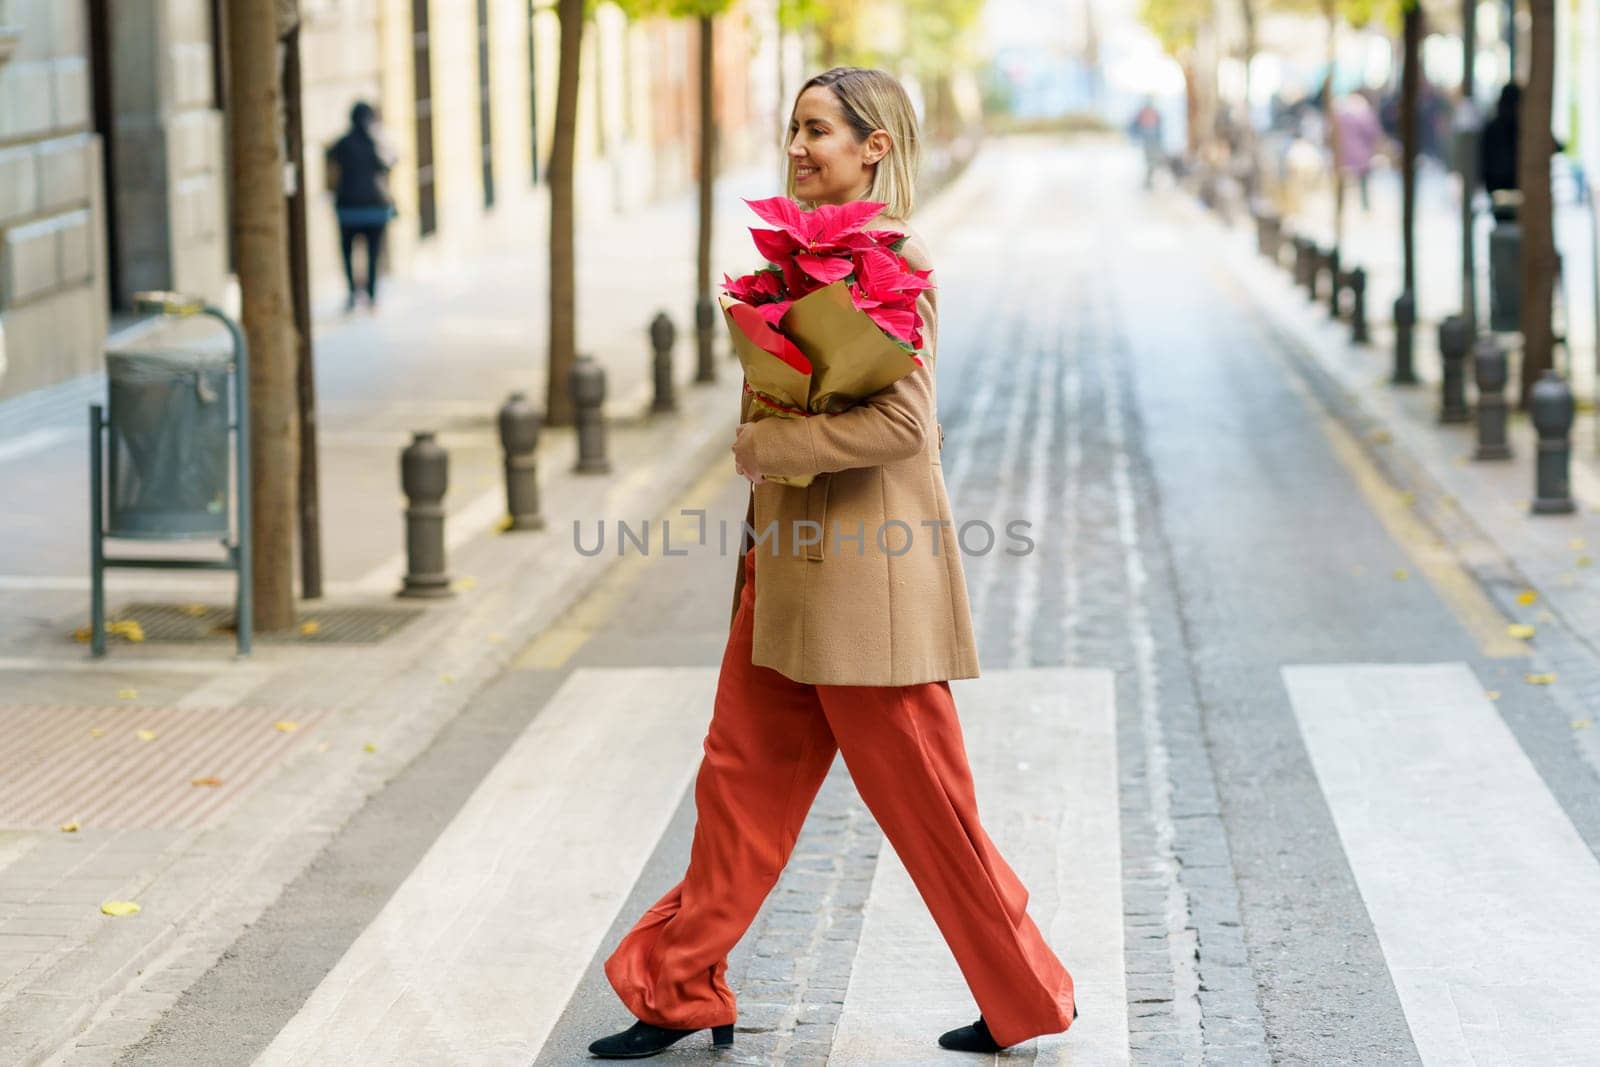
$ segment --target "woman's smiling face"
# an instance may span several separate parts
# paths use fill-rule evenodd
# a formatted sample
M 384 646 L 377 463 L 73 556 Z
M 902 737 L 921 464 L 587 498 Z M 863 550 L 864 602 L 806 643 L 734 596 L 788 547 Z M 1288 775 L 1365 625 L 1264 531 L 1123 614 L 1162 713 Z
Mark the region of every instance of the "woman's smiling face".
M 833 91 L 825 86 L 813 86 L 805 91 L 798 100 L 789 126 L 787 151 L 794 177 L 794 188 L 798 199 L 817 203 L 842 204 L 865 196 L 871 187 L 875 164 L 888 151 L 888 135 L 883 131 L 875 131 L 864 141 L 858 139 Z

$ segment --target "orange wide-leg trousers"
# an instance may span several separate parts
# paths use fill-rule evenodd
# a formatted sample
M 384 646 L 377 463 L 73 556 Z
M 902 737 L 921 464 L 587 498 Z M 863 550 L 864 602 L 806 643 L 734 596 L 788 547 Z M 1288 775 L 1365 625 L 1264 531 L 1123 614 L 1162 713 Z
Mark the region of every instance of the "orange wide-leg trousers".
M 723 658 L 713 712 L 695 785 L 697 819 L 686 876 L 639 918 L 604 964 L 605 974 L 628 1009 L 640 1020 L 667 1028 L 700 1029 L 736 1022 L 736 997 L 725 981 L 728 951 L 740 940 L 778 879 L 837 751 L 842 753 L 856 788 L 911 877 L 949 946 L 994 1038 L 1005 1046 L 1070 1027 L 1075 996 L 1071 978 L 1026 912 L 1027 891 L 980 825 L 970 769 L 948 681 L 893 687 L 809 685 L 752 663 L 754 549 L 745 556 L 746 580 Z

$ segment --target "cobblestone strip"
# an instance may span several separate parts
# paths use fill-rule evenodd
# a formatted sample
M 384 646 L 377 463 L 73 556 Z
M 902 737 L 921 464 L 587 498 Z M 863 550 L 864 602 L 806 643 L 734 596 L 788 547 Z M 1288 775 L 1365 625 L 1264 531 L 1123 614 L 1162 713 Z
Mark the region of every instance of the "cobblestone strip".
M 812 808 L 790 860 L 756 922 L 752 952 L 743 972 L 727 976 L 740 1000 L 736 1062 L 819 1067 L 826 1064 L 845 997 L 862 925 L 864 909 L 883 839 L 881 831 L 855 791 L 842 759 L 837 758 Z
M 1137 512 L 1134 519 L 1144 576 L 1140 591 L 1153 647 L 1183 650 L 1181 655 L 1156 657 L 1151 668 L 1154 684 L 1145 712 L 1147 743 L 1152 748 L 1151 821 L 1164 861 L 1170 857 L 1168 915 L 1184 922 L 1169 944 L 1175 973 L 1184 984 L 1174 1011 L 1175 1021 L 1198 1023 L 1202 1061 L 1233 1066 L 1271 1063 L 1254 974 L 1246 952 L 1237 885 L 1209 757 L 1201 705 L 1193 683 L 1195 670 L 1189 650 L 1194 647 L 1187 629 L 1153 472 L 1143 451 L 1131 361 L 1119 337 L 1113 374 L 1126 430 L 1122 444 Z M 1138 967 L 1138 948 L 1130 933 L 1128 953 L 1131 973 Z
M 1240 921 L 1238 892 L 1207 748 L 1185 625 L 1155 479 L 1143 447 L 1132 357 L 1121 328 L 1120 292 L 1109 272 L 1086 270 L 1075 280 L 1077 333 L 1066 353 L 1076 365 L 1078 402 L 1066 417 L 1080 423 L 1083 482 L 1072 495 L 1079 514 L 1071 564 L 1075 576 L 1074 665 L 1115 667 L 1118 703 L 1130 1044 L 1138 1063 L 1264 1064 L 1271 1062 Z

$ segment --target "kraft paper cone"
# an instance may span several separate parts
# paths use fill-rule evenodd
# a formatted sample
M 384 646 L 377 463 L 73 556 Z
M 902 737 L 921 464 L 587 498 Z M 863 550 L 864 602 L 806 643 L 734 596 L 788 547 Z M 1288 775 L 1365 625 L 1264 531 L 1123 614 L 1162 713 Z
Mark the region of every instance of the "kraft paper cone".
M 846 284 L 837 281 L 796 301 L 781 321 L 782 330 L 812 362 L 808 410 L 817 413 L 839 412 L 890 385 L 917 368 L 916 361 L 863 312 L 854 307 Z

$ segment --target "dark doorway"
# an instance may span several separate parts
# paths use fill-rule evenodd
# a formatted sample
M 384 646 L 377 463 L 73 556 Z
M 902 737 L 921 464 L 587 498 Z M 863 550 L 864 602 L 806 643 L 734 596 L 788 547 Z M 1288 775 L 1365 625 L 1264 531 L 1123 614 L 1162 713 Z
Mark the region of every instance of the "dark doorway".
M 434 165 L 434 144 L 431 99 L 431 50 L 429 36 L 429 0 L 412 0 L 413 37 L 412 44 L 413 61 L 416 164 L 418 195 L 419 232 L 424 238 L 437 230 L 437 210 Z
M 493 168 L 492 103 L 492 88 L 490 72 L 490 50 L 489 5 L 488 0 L 477 0 L 479 111 L 483 198 L 485 208 L 492 208 L 495 202 L 495 190 Z
M 87 0 L 94 128 L 101 140 L 102 177 L 104 186 L 102 223 L 105 231 L 108 302 L 113 311 L 126 309 L 129 305 L 122 279 L 120 246 L 117 219 L 117 187 L 115 177 L 115 120 L 112 61 L 110 0 Z

